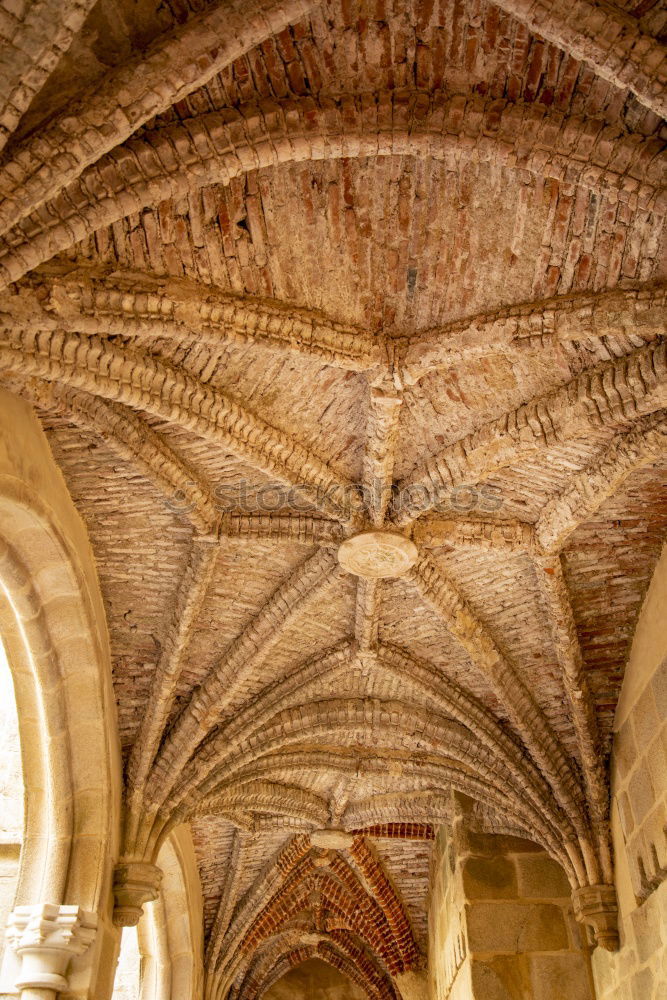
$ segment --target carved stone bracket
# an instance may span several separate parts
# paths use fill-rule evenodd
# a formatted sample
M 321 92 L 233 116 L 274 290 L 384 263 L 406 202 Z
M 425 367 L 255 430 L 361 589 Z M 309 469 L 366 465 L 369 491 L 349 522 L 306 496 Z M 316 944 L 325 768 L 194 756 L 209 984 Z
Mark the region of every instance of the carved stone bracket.
M 147 862 L 131 861 L 118 864 L 115 869 L 113 887 L 115 902 L 113 921 L 116 926 L 136 926 L 142 916 L 144 904 L 157 899 L 163 872 L 156 866 Z
M 41 989 L 63 991 L 69 987 L 66 975 L 70 959 L 83 954 L 93 942 L 97 927 L 97 916 L 73 905 L 37 904 L 30 906 L 19 906 L 10 914 L 6 934 L 9 945 L 21 961 L 20 974 L 15 984 L 17 989 Z
M 573 901 L 575 917 L 579 922 L 592 928 L 596 944 L 609 951 L 616 951 L 619 947 L 618 920 L 618 906 L 616 892 L 614 885 L 600 884 L 599 885 L 585 886 L 573 891 Z

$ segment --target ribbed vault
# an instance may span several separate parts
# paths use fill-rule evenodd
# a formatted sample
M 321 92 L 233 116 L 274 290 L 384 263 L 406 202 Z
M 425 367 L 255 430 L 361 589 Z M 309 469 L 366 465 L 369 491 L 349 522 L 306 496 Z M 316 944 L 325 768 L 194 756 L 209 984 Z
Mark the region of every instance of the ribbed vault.
M 21 61 L 3 75 L 0 108 L 0 367 L 4 383 L 34 404 L 93 542 L 109 619 L 126 779 L 123 860 L 153 863 L 169 831 L 183 821 L 192 824 L 204 894 L 207 1000 L 255 1000 L 288 971 L 315 957 L 352 979 L 371 1000 L 401 1000 L 401 976 L 424 968 L 427 858 L 438 825 L 449 817 L 453 789 L 474 799 L 479 827 L 533 839 L 562 865 L 573 888 L 612 883 L 607 759 L 613 714 L 635 618 L 667 527 L 667 371 L 665 270 L 664 48 L 657 13 L 581 2 L 570 17 L 560 4 L 523 2 L 217 2 L 142 13 L 141 37 L 121 25 L 89 48 L 104 3 L 41 4 L 12 37 Z

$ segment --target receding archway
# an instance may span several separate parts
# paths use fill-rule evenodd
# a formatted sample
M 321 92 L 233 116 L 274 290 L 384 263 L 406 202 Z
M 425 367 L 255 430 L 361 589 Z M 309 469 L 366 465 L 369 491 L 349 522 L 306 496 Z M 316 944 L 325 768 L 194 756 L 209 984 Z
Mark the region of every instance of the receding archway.
M 362 988 L 350 980 L 342 973 L 318 958 L 311 958 L 289 971 L 272 985 L 264 995 L 265 1000 L 367 1000 L 366 994 Z

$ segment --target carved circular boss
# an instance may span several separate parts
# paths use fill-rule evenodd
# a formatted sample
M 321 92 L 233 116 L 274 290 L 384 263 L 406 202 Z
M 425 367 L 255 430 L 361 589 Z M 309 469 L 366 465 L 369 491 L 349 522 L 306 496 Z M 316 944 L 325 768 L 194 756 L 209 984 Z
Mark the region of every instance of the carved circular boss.
M 413 542 L 400 534 L 386 531 L 366 531 L 345 540 L 338 549 L 338 560 L 343 569 L 354 575 L 370 579 L 376 579 L 403 576 L 411 567 L 417 559 L 417 549 Z

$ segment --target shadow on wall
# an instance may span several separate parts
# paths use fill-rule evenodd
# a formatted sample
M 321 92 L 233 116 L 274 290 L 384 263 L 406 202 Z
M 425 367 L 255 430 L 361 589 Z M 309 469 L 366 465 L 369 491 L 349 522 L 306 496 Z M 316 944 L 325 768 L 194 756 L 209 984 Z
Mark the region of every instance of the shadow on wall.
M 265 1000 L 367 1000 L 366 993 L 356 984 L 352 982 L 340 972 L 319 959 L 315 958 L 306 961 L 286 974 L 274 984 L 264 995 Z
M 612 833 L 616 863 L 616 883 L 619 902 L 621 949 L 616 954 L 593 952 L 593 968 L 598 1000 L 664 1000 L 667 995 L 667 629 L 664 622 L 667 605 L 667 544 L 656 568 L 638 620 L 615 719 L 615 739 L 612 760 Z

